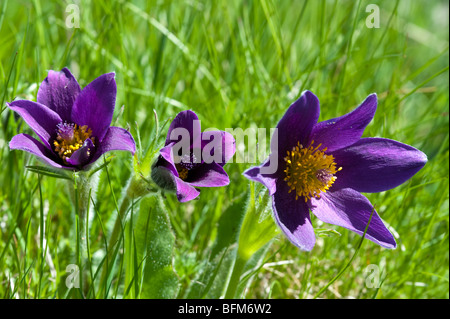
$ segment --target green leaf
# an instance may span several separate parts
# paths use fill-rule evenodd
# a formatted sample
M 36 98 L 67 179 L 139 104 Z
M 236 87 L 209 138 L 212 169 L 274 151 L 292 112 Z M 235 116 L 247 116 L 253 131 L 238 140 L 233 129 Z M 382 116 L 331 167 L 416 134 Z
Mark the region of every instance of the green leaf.
M 178 292 L 179 279 L 173 267 L 173 250 L 175 237 L 170 226 L 170 222 L 165 208 L 160 195 L 155 195 L 142 199 L 139 214 L 135 228 L 135 236 L 136 242 L 137 260 L 142 263 L 143 271 L 142 286 L 140 294 L 140 298 L 175 298 Z
M 316 227 L 315 232 L 318 237 L 322 237 L 324 238 L 334 236 L 341 236 L 341 235 L 337 230 L 325 228 L 317 228 Z
M 106 167 L 110 162 L 111 164 L 112 158 L 115 156 L 110 156 L 106 158 L 105 157 L 104 163 L 97 167 L 93 169 L 89 172 L 89 177 L 93 175 L 100 170 L 101 170 Z
M 26 166 L 27 170 L 31 172 L 52 177 L 61 179 L 72 180 L 72 178 L 65 173 L 60 170 L 58 170 L 47 167 L 35 165 L 29 165 L 31 166 Z
M 243 270 L 240 281 L 237 288 L 236 295 L 237 298 L 244 298 L 243 294 L 244 294 L 246 287 L 251 285 L 252 281 L 255 277 L 255 276 L 265 264 L 266 260 L 264 260 L 270 248 L 273 241 L 269 241 L 269 242 L 252 255 L 246 264 Z M 275 253 L 272 257 L 270 258 L 274 257 Z
M 231 272 L 236 252 L 237 233 L 242 222 L 242 212 L 245 208 L 247 197 L 243 194 L 223 212 L 218 222 L 216 239 L 211 251 L 210 257 L 201 268 L 196 277 L 191 283 L 186 298 L 190 299 L 211 298 L 220 298 L 223 294 L 227 285 L 227 279 Z
M 233 244 L 237 241 L 237 234 L 241 223 L 243 218 L 242 213 L 245 208 L 246 197 L 242 196 L 228 207 L 222 214 L 218 222 L 217 229 L 217 236 L 214 243 L 211 254 L 211 259 L 215 258 L 223 249 Z
M 136 176 L 142 176 L 146 178 L 150 176 L 151 172 L 151 167 L 160 150 L 164 144 L 158 143 L 160 135 L 162 130 L 166 125 L 169 120 L 167 118 L 160 129 L 158 117 L 156 112 L 154 109 L 155 123 L 155 131 L 152 136 L 150 145 L 146 153 L 143 158 L 139 158 L 139 160 L 137 156 L 134 156 L 133 164 L 134 170 Z
M 201 298 L 215 299 L 220 298 L 223 294 L 226 288 L 227 282 L 226 278 L 229 276 L 233 263 L 235 255 L 235 248 L 224 248 L 221 252 L 216 255 L 214 259 L 205 263 L 202 267 L 195 279 L 191 283 L 186 298 L 189 299 L 203 299 Z
M 255 197 L 254 183 L 250 183 L 250 193 L 247 210 L 240 231 L 238 252 L 239 256 L 245 260 L 247 260 L 255 253 L 277 235 L 280 231 L 271 216 L 270 209 L 268 192 L 266 191 L 262 197 L 255 201 Z

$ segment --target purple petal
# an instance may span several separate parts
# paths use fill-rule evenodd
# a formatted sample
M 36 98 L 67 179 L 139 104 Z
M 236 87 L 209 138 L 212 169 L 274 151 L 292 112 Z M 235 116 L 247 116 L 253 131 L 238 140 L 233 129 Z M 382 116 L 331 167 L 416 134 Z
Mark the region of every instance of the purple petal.
M 230 182 L 229 178 L 227 174 L 222 167 L 222 166 L 216 163 L 212 163 L 208 164 L 204 163 L 200 165 L 200 166 L 189 171 L 188 178 L 184 181 L 191 185 L 197 187 L 219 187 L 228 185 Z
M 220 165 L 223 166 L 234 156 L 235 152 L 235 140 L 233 136 L 229 133 L 224 131 L 210 131 L 201 133 L 202 139 L 202 158 L 205 162 L 205 156 L 210 156 L 213 158 L 221 158 L 221 160 L 215 162 Z M 206 162 L 211 162 L 210 160 Z
M 90 164 L 94 162 L 102 155 L 107 152 L 112 151 L 129 151 L 134 155 L 136 148 L 134 140 L 131 134 L 126 130 L 122 128 L 118 127 L 109 127 L 106 134 L 104 138 L 101 142 L 97 142 L 97 149 L 94 155 L 90 161 Z
M 186 129 L 189 134 L 190 140 L 190 145 L 194 145 L 194 141 L 200 143 L 201 133 L 200 123 L 198 117 L 193 111 L 188 110 L 178 113 L 172 122 L 168 130 L 165 146 L 173 142 L 177 143 L 180 139 L 178 135 L 174 133 L 175 135 L 172 140 L 170 137 L 173 130 L 178 128 L 182 128 Z
M 167 163 L 161 156 L 157 160 L 156 164 L 152 166 L 151 175 L 152 180 L 161 188 L 168 191 L 176 191 L 176 186 L 175 177 L 173 173 L 170 169 L 166 167 Z
M 271 152 L 275 154 L 278 150 L 278 156 L 282 157 L 286 156 L 286 152 L 289 150 L 299 142 L 304 145 L 308 144 L 310 140 L 310 134 L 314 125 L 316 124 L 320 113 L 320 106 L 318 98 L 311 91 L 304 91 L 300 98 L 291 105 L 277 125 L 277 130 L 272 138 L 271 145 Z
M 173 142 L 164 147 L 160 150 L 160 154 L 164 161 L 164 166 L 171 171 L 174 175 L 178 177 L 179 175 L 175 165 L 172 153 L 172 148 L 175 143 Z
M 64 166 L 56 162 L 58 159 L 55 154 L 54 154 L 42 144 L 34 138 L 27 134 L 22 134 L 17 135 L 13 137 L 9 144 L 10 149 L 22 150 L 30 153 L 38 157 L 46 163 L 56 168 L 71 169 L 70 167 Z
M 277 179 L 274 174 L 270 175 L 264 174 L 261 171 L 262 168 L 270 165 L 270 161 L 271 157 L 268 157 L 264 163 L 263 163 L 259 166 L 252 167 L 248 169 L 243 173 L 245 177 L 253 181 L 259 182 L 260 183 L 267 187 L 269 191 L 269 194 L 272 195 L 276 192 L 276 183 Z M 273 159 L 277 161 L 277 158 Z
M 48 149 L 52 149 L 51 144 L 56 135 L 57 125 L 62 122 L 61 117 L 55 112 L 46 106 L 36 102 L 25 100 L 17 100 L 6 104 L 10 109 L 18 113 L 30 127 L 39 137 Z
M 81 126 L 86 125 L 92 130 L 93 134 L 97 141 L 101 142 L 105 136 L 111 123 L 115 106 L 117 88 L 113 73 L 109 73 L 102 75 L 87 85 L 79 94 L 74 103 L 71 116 L 73 122 Z
M 363 234 L 372 212 L 373 211 L 372 219 L 365 237 L 383 247 L 392 249 L 396 247 L 395 239 L 383 223 L 381 219 L 367 198 L 355 190 L 347 188 L 321 194 L 321 199 L 311 198 L 311 210 L 318 218 L 324 222 L 340 226 L 348 229 L 360 235 Z
M 76 166 L 82 166 L 88 163 L 90 158 L 95 150 L 95 147 L 91 140 L 92 139 L 87 138 L 84 142 L 82 147 L 74 152 L 69 159 L 65 160 L 70 164 Z
M 311 136 L 311 140 L 313 140 L 317 143 L 322 143 L 323 147 L 327 147 L 327 153 L 350 145 L 358 141 L 361 137 L 365 128 L 373 118 L 377 107 L 377 94 L 370 94 L 361 104 L 361 105 L 351 112 L 340 117 L 321 122 L 314 126 Z
M 37 95 L 37 102 L 47 106 L 54 111 L 59 114 L 63 121 L 71 122 L 71 113 L 73 104 L 81 90 L 79 84 L 75 78 L 67 68 L 63 68 L 60 72 L 50 70 L 47 76 L 40 86 Z
M 278 180 L 276 187 L 276 193 L 272 196 L 273 204 L 273 209 L 275 220 L 289 240 L 295 245 L 302 250 L 311 251 L 315 244 L 315 234 L 311 223 L 309 209 L 302 197 L 295 201 L 295 193 L 288 193 L 289 189 L 287 183 L 282 180 Z
M 342 170 L 336 174 L 337 179 L 333 187 L 340 188 L 352 188 L 360 192 L 379 192 L 391 189 L 403 183 L 409 179 L 423 167 L 427 161 L 426 155 L 422 152 L 408 145 L 393 140 L 381 138 L 364 138 L 356 143 L 333 153 L 337 166 L 341 166 Z
M 167 166 L 167 161 L 160 156 L 156 165 L 152 169 L 151 176 L 154 182 L 160 187 L 165 190 L 170 191 L 175 191 L 178 201 L 182 202 L 186 202 L 194 199 L 200 195 L 200 191 L 194 188 L 193 186 L 179 178 L 177 173 L 177 177 L 173 173 Z
M 199 196 L 200 192 L 200 191 L 195 188 L 188 183 L 182 180 L 178 177 L 174 176 L 175 181 L 176 185 L 176 193 L 178 201 L 182 202 L 186 202 L 194 199 Z

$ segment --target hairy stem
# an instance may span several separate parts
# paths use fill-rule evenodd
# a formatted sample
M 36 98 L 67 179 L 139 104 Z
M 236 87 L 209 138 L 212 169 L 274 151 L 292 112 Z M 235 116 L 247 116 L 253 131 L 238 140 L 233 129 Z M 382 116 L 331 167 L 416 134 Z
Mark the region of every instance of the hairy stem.
M 83 280 L 83 269 L 89 269 L 85 266 L 89 262 L 87 242 L 87 237 L 89 232 L 87 219 L 90 207 L 90 201 L 93 185 L 93 178 L 92 180 L 86 172 L 82 171 L 73 174 L 73 183 L 69 184 L 70 195 L 75 208 L 76 220 L 75 218 L 76 232 L 76 252 L 77 260 L 76 262 L 80 271 L 80 279 L 81 291 L 87 291 L 88 282 Z
M 225 298 L 226 299 L 234 299 L 240 282 L 240 278 L 243 272 L 245 266 L 248 260 L 239 255 L 238 251 L 237 253 L 237 257 L 234 264 L 232 274 L 226 291 Z
M 151 192 L 146 182 L 139 178 L 132 176 L 129 181 L 126 190 L 123 194 L 118 212 L 113 229 L 110 236 L 108 243 L 107 251 L 102 271 L 100 282 L 100 289 L 102 294 L 106 293 L 107 289 L 107 278 L 108 278 L 113 265 L 118 245 L 121 241 L 120 236 L 123 232 L 125 217 L 130 206 L 134 200 L 146 195 Z

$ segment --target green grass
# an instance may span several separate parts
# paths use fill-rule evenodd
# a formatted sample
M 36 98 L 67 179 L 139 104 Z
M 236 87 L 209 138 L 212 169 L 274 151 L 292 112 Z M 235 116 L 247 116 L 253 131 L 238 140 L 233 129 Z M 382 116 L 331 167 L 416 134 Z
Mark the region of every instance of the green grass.
M 105 260 L 105 249 L 119 210 L 123 190 L 133 170 L 131 155 L 118 152 L 101 172 L 90 221 L 88 281 L 89 290 L 66 289 L 67 265 L 75 263 L 77 258 L 76 213 L 68 194 L 68 181 L 28 171 L 24 166 L 40 164 L 26 152 L 9 150 L 8 143 L 15 134 L 31 131 L 25 123 L 5 107 L 5 102 L 23 98 L 35 101 L 38 88 L 48 71 L 69 67 L 83 87 L 102 73 L 115 71 L 118 90 L 115 118 L 118 126 L 129 127 L 139 146 L 138 157 L 142 158 L 151 143 L 156 124 L 153 109 L 157 113 L 160 125 L 184 109 L 193 109 L 202 121 L 203 128 L 273 128 L 289 106 L 305 88 L 313 91 L 321 101 L 321 120 L 337 117 L 350 111 L 372 92 L 378 93 L 379 104 L 376 116 L 363 135 L 391 138 L 416 147 L 428 155 L 428 164 L 408 182 L 390 191 L 367 195 L 396 237 L 398 249 L 387 250 L 365 240 L 346 270 L 318 298 L 448 298 L 449 244 L 449 160 L 448 1 L 296 1 L 84 1 L 80 1 L 80 28 L 66 28 L 66 3 L 59 1 L 1 1 L 0 8 L 0 166 L 0 298 L 132 298 L 146 296 L 148 282 L 142 279 L 148 263 L 141 264 L 140 244 L 134 225 L 139 222 L 139 203 L 133 204 L 121 232 L 122 244 L 115 252 L 116 260 Z M 200 199 L 182 205 L 169 193 L 164 201 L 174 238 L 165 238 L 173 249 L 167 252 L 167 266 L 171 269 L 171 257 L 179 282 L 178 298 L 195 297 L 217 298 L 221 293 L 221 285 L 227 278 L 238 228 L 251 186 L 241 173 L 252 164 L 231 164 L 225 166 L 232 182 L 228 187 L 202 189 Z M 345 229 L 325 224 L 313 217 L 313 227 L 338 231 L 323 231 L 312 252 L 301 252 L 280 234 L 255 257 L 251 279 L 241 295 L 246 298 L 314 298 L 353 258 L 361 237 Z M 367 28 L 365 7 L 371 3 L 379 4 L 380 28 Z M 382 287 L 370 289 L 366 284 L 368 265 L 377 265 L 381 271 Z M 101 262 L 113 267 L 110 286 L 100 285 Z M 162 130 L 158 143 L 164 141 L 167 125 Z

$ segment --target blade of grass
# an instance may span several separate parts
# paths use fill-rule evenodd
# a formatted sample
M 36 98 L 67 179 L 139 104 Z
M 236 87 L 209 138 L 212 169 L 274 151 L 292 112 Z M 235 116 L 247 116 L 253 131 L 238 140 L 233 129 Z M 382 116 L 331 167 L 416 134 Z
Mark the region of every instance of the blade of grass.
M 333 284 L 336 280 L 340 278 L 343 273 L 348 269 L 353 261 L 357 255 L 361 247 L 367 231 L 369 227 L 373 214 L 375 210 L 375 205 L 371 213 L 363 234 L 362 237 L 359 242 L 354 253 L 351 258 L 343 268 L 339 271 L 337 275 L 322 288 L 319 291 L 314 297 L 314 299 L 318 298 L 324 291 L 328 289 L 329 286 Z

